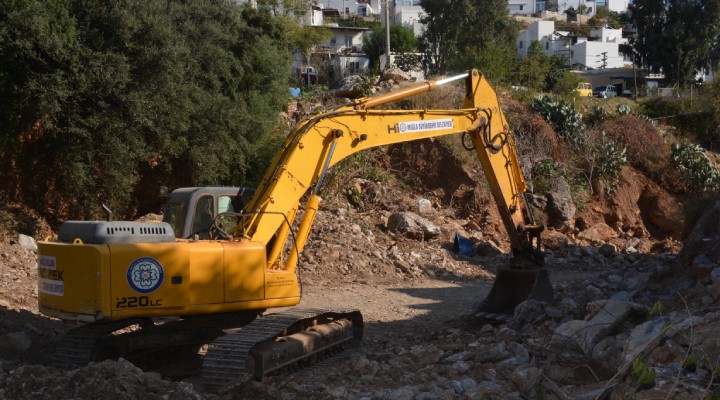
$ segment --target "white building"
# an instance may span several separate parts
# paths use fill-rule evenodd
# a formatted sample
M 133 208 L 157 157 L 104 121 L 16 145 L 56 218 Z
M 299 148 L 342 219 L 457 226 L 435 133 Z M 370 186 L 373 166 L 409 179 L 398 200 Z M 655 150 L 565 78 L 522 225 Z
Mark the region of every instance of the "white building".
M 611 11 L 620 13 L 624 13 L 627 12 L 629 4 L 629 0 L 605 0 L 606 6 L 610 12 Z
M 555 22 L 551 20 L 547 21 L 537 21 L 530 24 L 526 30 L 520 32 L 517 44 L 517 58 L 525 57 L 532 42 L 538 40 L 544 53 L 548 55 L 556 55 L 563 51 L 568 50 L 572 44 L 572 39 L 567 32 L 555 32 Z
M 537 4 L 535 0 L 508 0 L 508 8 L 510 14 L 519 15 L 529 15 L 533 14 L 538 11 L 542 11 L 536 9 L 536 4 Z
M 626 59 L 619 51 L 619 45 L 627 43 L 627 39 L 623 38 L 621 29 L 598 28 L 592 31 L 589 37 L 577 37 L 563 31 L 555 31 L 554 21 L 537 21 L 530 24 L 526 30 L 520 32 L 517 42 L 517 56 L 521 58 L 527 55 L 529 47 L 533 41 L 538 41 L 544 53 L 551 56 L 567 57 L 571 64 L 590 69 L 607 68 L 620 68 L 631 64 L 630 60 Z
M 363 44 L 363 37 L 369 30 L 368 28 L 360 27 L 329 26 L 332 33 L 332 36 L 328 42 L 322 44 L 322 47 L 336 53 L 361 52 Z
M 584 15 L 588 15 L 590 16 L 595 15 L 597 9 L 597 5 L 595 0 L 553 0 L 552 2 L 548 0 L 548 5 L 552 3 L 557 3 L 557 11 L 564 14 L 566 10 L 573 9 L 577 11 L 581 9 L 581 6 L 584 7 Z
M 394 25 L 398 24 L 413 30 L 415 36 L 420 36 L 424 31 L 424 25 L 419 21 L 423 14 L 421 5 L 420 7 L 421 0 L 388 0 L 390 7 L 390 24 Z M 381 21 L 382 26 L 385 26 L 385 10 L 381 9 Z

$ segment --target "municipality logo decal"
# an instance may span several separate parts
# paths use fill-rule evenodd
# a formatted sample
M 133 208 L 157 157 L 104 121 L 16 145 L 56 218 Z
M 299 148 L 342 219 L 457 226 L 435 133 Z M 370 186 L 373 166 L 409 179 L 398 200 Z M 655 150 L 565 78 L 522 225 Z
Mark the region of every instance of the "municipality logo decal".
M 142 257 L 132 262 L 128 269 L 127 278 L 129 285 L 137 292 L 145 294 L 153 292 L 162 284 L 164 276 L 164 272 L 160 263 L 155 259 L 148 257 Z

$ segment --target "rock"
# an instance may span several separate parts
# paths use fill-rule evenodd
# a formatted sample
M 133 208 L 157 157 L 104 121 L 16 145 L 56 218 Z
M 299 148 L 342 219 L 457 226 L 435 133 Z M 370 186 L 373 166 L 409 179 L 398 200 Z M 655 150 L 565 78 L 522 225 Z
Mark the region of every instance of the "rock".
M 570 359 L 591 354 L 593 347 L 634 311 L 637 312 L 638 306 L 628 302 L 610 300 L 605 303 L 603 308 L 588 321 L 574 320 L 562 324 L 556 328 L 550 342 L 550 349 L 554 352 L 562 357 Z
M 412 400 L 415 396 L 415 392 L 412 388 L 408 387 L 403 387 L 386 392 L 387 399 L 392 400 Z
M 571 315 L 577 310 L 578 306 L 575 300 L 569 297 L 564 297 L 560 302 L 559 306 L 560 306 L 561 311 L 565 314 L 567 314 Z
M 557 228 L 561 227 L 574 217 L 576 210 L 572 197 L 570 187 L 566 180 L 562 177 L 558 177 L 551 184 L 552 189 L 547 194 L 548 203 L 547 204 L 547 211 L 549 218 L 548 224 L 553 227 Z
M 418 213 L 422 215 L 426 215 L 432 212 L 433 208 L 432 206 L 432 202 L 430 200 L 423 198 L 417 200 L 417 209 Z
M 528 203 L 537 208 L 541 210 L 545 210 L 547 206 L 548 201 L 546 196 L 541 195 L 533 193 L 526 193 L 526 197 L 528 201 Z
M 476 353 L 475 361 L 479 363 L 490 362 L 496 362 L 507 359 L 511 356 L 510 352 L 506 349 L 506 345 L 504 341 L 501 341 L 500 343 L 493 347 L 481 352 Z
M 692 269 L 691 271 L 696 280 L 702 279 L 709 276 L 714 269 L 718 267 L 718 264 L 713 261 L 705 254 L 701 254 L 692 259 Z
M 711 271 L 710 276 L 711 280 L 714 285 L 719 285 L 720 287 L 720 267 L 716 267 Z
M 513 372 L 511 379 L 516 388 L 523 394 L 528 394 L 533 393 L 536 388 L 540 383 L 542 379 L 541 373 L 539 369 L 531 365 L 519 365 Z
M 481 381 L 477 386 L 477 388 L 486 394 L 495 393 L 502 391 L 503 387 L 499 384 L 491 381 Z
M 604 381 L 576 387 L 569 388 L 565 394 L 570 398 L 574 400 L 592 400 L 609 398 L 609 394 L 614 390 L 618 383 L 610 379 L 610 381 Z
M 32 344 L 31 340 L 25 332 L 20 331 L 16 332 L 9 333 L 5 335 L 9 340 L 12 347 L 16 349 L 21 351 L 25 351 L 29 350 Z
M 23 234 L 19 234 L 18 239 L 18 244 L 22 247 L 35 253 L 37 253 L 38 249 L 37 244 L 34 238 L 31 237 Z
M 468 351 L 462 351 L 464 352 L 455 353 L 443 359 L 442 358 L 442 363 L 445 364 L 453 364 L 459 361 L 465 361 L 469 360 L 473 358 L 473 353 L 472 353 Z
M 645 220 L 649 220 L 654 227 L 676 239 L 681 237 L 684 224 L 684 220 L 682 212 L 682 208 L 674 198 L 666 193 L 661 192 L 660 189 L 645 188 L 642 192 L 638 201 L 638 206 Z
M 417 364 L 422 366 L 437 363 L 443 355 L 444 351 L 432 345 L 430 346 L 418 346 L 412 349 L 409 353 L 410 355 Z
M 436 226 L 426 219 L 412 212 L 398 212 L 390 215 L 386 226 L 389 231 L 395 233 L 399 232 L 405 234 L 407 237 L 418 240 L 428 240 L 437 237 L 440 233 L 440 228 Z
M 504 252 L 492 241 L 483 241 L 485 240 L 478 242 L 475 248 L 475 255 L 482 256 L 482 257 L 499 255 Z
M 680 251 L 679 260 L 682 265 L 690 267 L 694 259 L 699 255 L 704 254 L 713 262 L 720 264 L 720 233 L 720 224 L 716 223 L 720 220 L 720 200 L 716 200 L 713 204 L 706 209 L 693 227 L 690 233 L 684 241 L 682 250 Z
M 624 301 L 628 301 L 630 300 L 630 296 L 628 292 L 624 291 L 620 291 L 613 294 L 610 298 L 611 300 Z
M 634 328 L 631 333 L 624 347 L 623 356 L 623 363 L 630 363 L 642 352 L 649 353 L 658 345 L 663 338 L 662 332 L 669 320 L 666 316 L 648 321 Z
M 564 234 L 556 230 L 547 230 L 543 235 L 542 239 L 542 243 L 545 249 L 552 250 L 557 250 L 568 246 L 574 243 Z
M 452 365 L 452 367 L 458 374 L 462 375 L 466 373 L 472 367 L 467 362 L 463 361 L 458 361 Z
M 382 81 L 387 81 L 391 80 L 397 82 L 407 81 L 411 78 L 409 74 L 403 71 L 398 68 L 391 68 L 384 71 L 381 78 Z
M 617 251 L 617 247 L 613 244 L 611 244 L 607 243 L 609 244 L 604 244 L 600 247 L 599 252 L 602 256 L 608 257 L 613 256 Z
M 527 323 L 534 323 L 545 316 L 545 306 L 543 303 L 533 299 L 529 299 L 517 305 L 514 311 L 513 317 L 509 325 L 514 328 L 519 329 Z
M 596 223 L 591 226 L 587 229 L 579 233 L 578 233 L 577 237 L 581 239 L 586 240 L 590 242 L 602 242 L 606 241 L 611 238 L 616 238 L 618 235 L 611 227 L 606 224 L 602 223 Z

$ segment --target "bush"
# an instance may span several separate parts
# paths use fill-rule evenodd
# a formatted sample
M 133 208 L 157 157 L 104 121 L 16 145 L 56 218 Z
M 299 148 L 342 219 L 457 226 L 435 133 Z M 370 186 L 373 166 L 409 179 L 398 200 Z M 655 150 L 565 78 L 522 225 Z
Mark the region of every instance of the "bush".
M 720 172 L 712 165 L 701 147 L 697 144 L 685 143 L 676 143 L 671 146 L 671 161 L 677 173 L 681 184 L 684 184 L 688 191 L 693 192 L 701 192 L 716 191 L 720 189 Z
M 542 116 L 563 138 L 567 143 L 578 145 L 582 140 L 582 131 L 584 128 L 581 114 L 572 107 L 563 101 L 556 101 L 547 96 L 543 96 L 538 99 L 533 99 L 532 104 L 532 108 Z
M 611 113 L 603 107 L 599 105 L 595 105 L 592 109 L 585 114 L 585 120 L 588 126 L 591 126 L 601 124 L 611 118 Z

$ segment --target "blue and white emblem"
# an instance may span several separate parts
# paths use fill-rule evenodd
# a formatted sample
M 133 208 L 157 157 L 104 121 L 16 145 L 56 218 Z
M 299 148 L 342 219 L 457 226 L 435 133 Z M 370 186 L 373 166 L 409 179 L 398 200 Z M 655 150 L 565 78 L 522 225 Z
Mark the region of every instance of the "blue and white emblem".
M 132 262 L 128 268 L 127 277 L 128 283 L 136 292 L 145 294 L 153 292 L 162 284 L 164 276 L 164 272 L 160 263 L 155 259 L 148 257 L 141 257 Z

